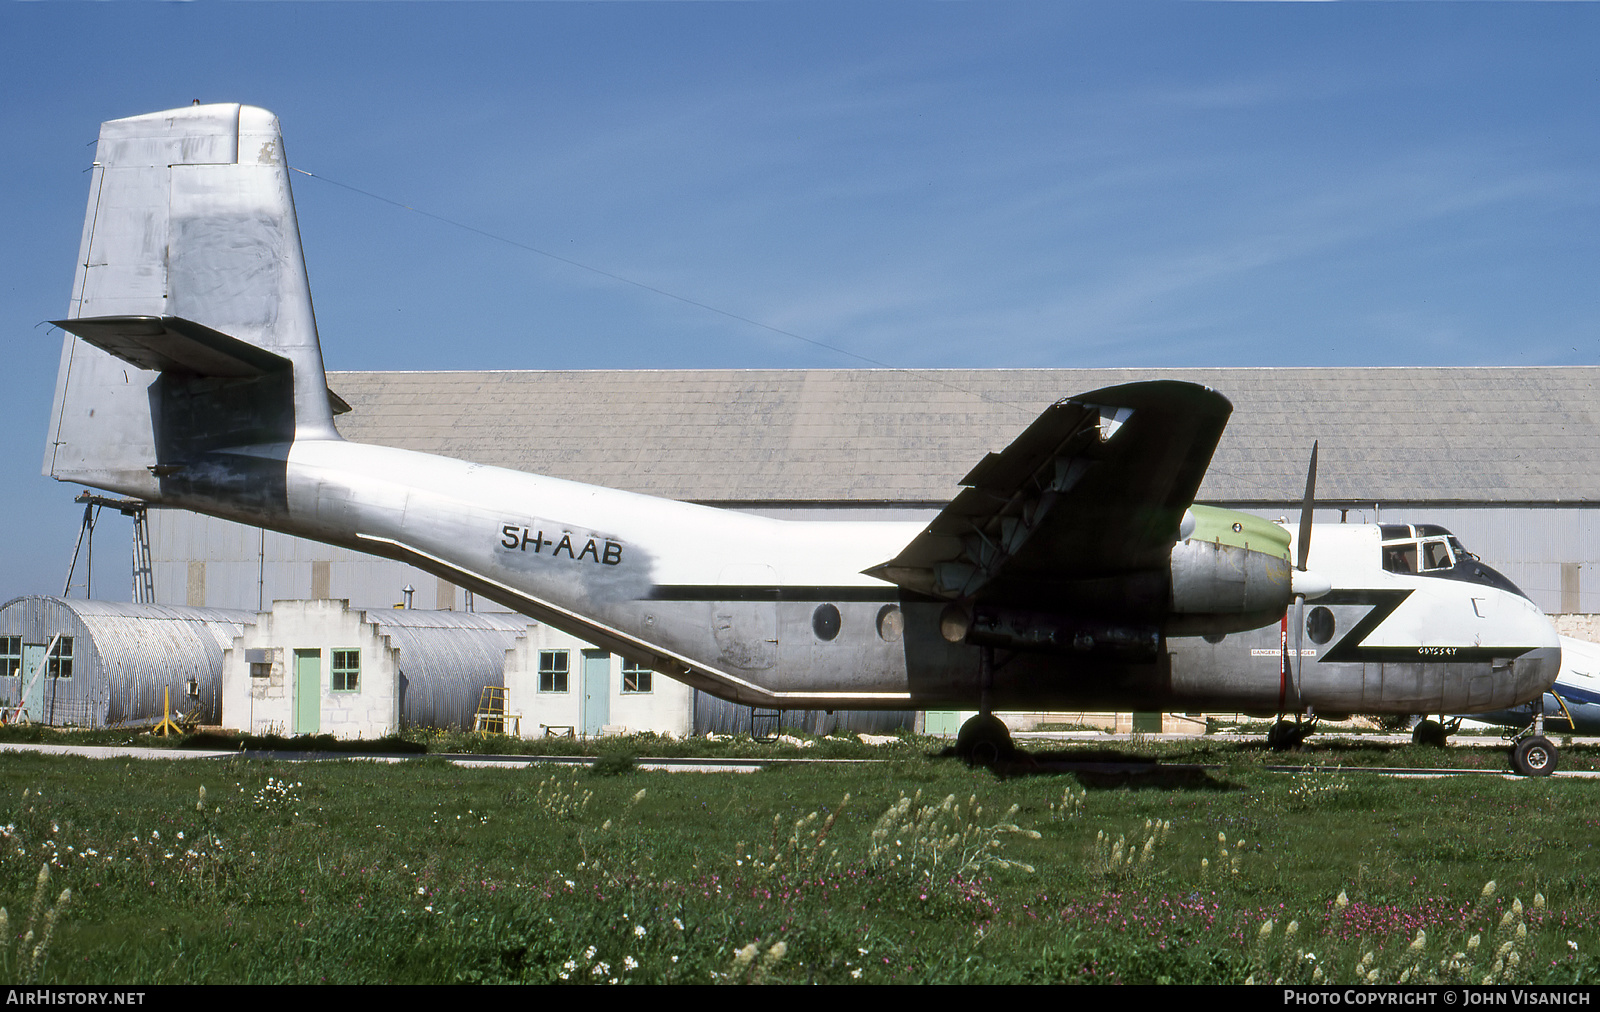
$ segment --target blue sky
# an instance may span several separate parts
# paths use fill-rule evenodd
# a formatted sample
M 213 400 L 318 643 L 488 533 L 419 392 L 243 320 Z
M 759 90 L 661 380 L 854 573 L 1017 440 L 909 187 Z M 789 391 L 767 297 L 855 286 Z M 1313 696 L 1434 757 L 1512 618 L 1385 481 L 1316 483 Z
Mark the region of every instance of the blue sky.
M 1592 364 L 1599 360 L 1600 4 L 881 3 L 438 4 L 5 4 L 0 7 L 0 268 L 0 304 L 13 382 L 1 401 L 0 596 L 60 592 L 78 521 L 74 488 L 37 476 L 61 338 L 39 323 L 66 312 L 99 121 L 202 101 L 246 101 L 279 114 L 291 164 L 320 176 L 294 182 L 326 361 L 331 369 L 827 367 L 1502 365 Z M 108 517 L 97 541 L 96 591 L 127 597 L 127 521 Z M 520 248 L 530 246 L 723 311 L 713 312 Z M 346 189 L 377 194 L 516 242 L 512 246 Z

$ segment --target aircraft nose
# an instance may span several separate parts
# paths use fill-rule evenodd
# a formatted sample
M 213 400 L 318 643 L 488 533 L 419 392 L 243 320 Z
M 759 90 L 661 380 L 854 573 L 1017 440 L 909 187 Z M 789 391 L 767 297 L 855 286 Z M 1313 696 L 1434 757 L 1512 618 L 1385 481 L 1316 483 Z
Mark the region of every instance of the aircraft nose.
M 1514 662 L 1518 694 L 1520 699 L 1526 701 L 1541 695 L 1553 685 L 1560 671 L 1561 663 L 1561 649 L 1557 646 L 1536 648 Z

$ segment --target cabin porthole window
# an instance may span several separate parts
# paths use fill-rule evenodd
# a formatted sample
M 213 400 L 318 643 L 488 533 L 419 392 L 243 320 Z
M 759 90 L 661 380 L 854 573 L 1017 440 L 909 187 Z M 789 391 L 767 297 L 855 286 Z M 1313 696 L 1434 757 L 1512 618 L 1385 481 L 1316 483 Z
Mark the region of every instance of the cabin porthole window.
M 838 608 L 829 602 L 818 606 L 814 611 L 812 618 L 813 631 L 818 639 L 824 641 L 832 641 L 840 631 L 842 622 L 841 615 Z
M 1320 645 L 1328 643 L 1335 631 L 1335 620 L 1331 610 L 1323 606 L 1319 606 L 1312 609 L 1306 618 L 1306 634 L 1314 642 Z
M 877 614 L 876 625 L 880 639 L 886 642 L 897 642 L 902 638 L 904 629 L 904 617 L 898 605 L 890 604 L 882 607 Z

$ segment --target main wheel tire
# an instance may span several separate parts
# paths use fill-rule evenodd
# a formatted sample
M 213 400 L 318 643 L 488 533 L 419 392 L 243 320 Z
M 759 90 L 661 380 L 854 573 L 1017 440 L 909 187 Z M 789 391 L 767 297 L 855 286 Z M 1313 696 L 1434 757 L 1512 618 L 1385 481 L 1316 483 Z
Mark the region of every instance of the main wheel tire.
M 1447 737 L 1443 725 L 1436 721 L 1424 719 L 1413 728 L 1413 741 L 1415 745 L 1441 748 L 1446 747 Z
M 957 755 L 972 765 L 992 766 L 1004 758 L 1009 758 L 1013 748 L 1009 730 L 1001 720 L 992 714 L 978 714 L 964 723 L 958 733 L 956 744 Z
M 1558 761 L 1558 753 L 1554 744 L 1545 737 L 1536 735 L 1524 739 L 1517 743 L 1511 754 L 1511 760 L 1514 771 L 1525 776 L 1548 776 L 1556 770 Z

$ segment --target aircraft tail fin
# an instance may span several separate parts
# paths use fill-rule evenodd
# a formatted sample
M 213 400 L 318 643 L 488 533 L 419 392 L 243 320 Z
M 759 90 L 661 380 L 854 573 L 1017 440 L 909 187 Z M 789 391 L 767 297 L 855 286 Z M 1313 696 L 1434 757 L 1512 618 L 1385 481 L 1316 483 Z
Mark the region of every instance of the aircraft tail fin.
M 205 456 L 228 447 L 289 444 L 297 438 L 336 438 L 279 123 L 270 112 L 238 103 L 195 106 L 106 122 L 101 127 L 68 320 L 57 322 L 66 332 L 43 471 L 53 476 L 156 500 L 176 491 L 164 483 Z

